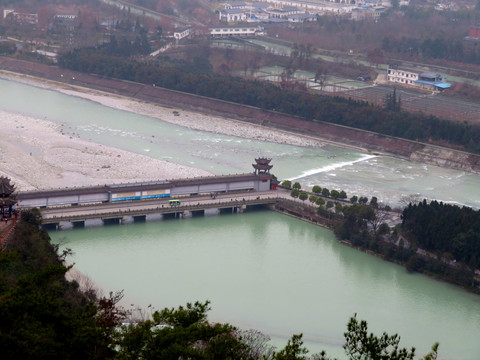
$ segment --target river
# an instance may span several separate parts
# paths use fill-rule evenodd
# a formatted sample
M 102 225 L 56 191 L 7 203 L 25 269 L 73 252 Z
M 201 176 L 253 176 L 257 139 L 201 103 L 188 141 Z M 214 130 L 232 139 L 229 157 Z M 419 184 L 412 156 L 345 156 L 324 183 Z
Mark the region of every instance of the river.
M 145 307 L 150 303 L 156 308 L 177 306 L 189 301 L 212 300 L 211 320 L 229 322 L 243 328 L 256 328 L 283 342 L 294 333 L 303 332 L 307 345 L 314 350 L 327 349 L 331 355 L 342 356 L 341 346 L 347 321 L 354 313 L 369 322 L 370 328 L 378 334 L 384 331 L 401 334 L 403 347 L 415 346 L 424 354 L 435 341 L 439 341 L 441 359 L 478 359 L 480 355 L 478 336 L 480 328 L 480 298 L 455 287 L 417 274 L 408 274 L 403 268 L 338 244 L 330 231 L 278 214 L 267 212 L 256 212 L 237 215 L 208 216 L 183 220 L 155 221 L 125 226 L 98 226 L 50 233 L 55 242 L 67 242 L 74 252 L 72 260 L 79 270 L 87 274 L 107 291 L 125 289 L 125 305 L 133 304 Z M 205 169 L 217 174 L 236 173 L 250 171 L 253 158 L 261 154 L 272 158 L 273 172 L 281 179 L 293 179 L 305 186 L 317 185 L 346 191 L 350 195 L 376 196 L 383 202 L 398 207 L 406 197 L 414 195 L 480 207 L 480 179 L 478 175 L 380 156 L 374 156 L 330 146 L 318 149 L 276 144 L 190 130 L 150 118 L 105 107 L 91 101 L 0 79 L 0 109 L 14 113 L 20 113 L 64 124 L 65 131 L 85 139 L 158 158 Z

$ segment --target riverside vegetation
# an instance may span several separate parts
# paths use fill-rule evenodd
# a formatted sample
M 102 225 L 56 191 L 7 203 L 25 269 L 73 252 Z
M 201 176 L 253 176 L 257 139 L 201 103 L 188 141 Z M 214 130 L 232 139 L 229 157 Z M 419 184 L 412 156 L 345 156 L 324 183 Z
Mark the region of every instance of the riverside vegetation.
M 163 87 L 170 89 L 280 112 L 313 121 L 319 120 L 406 139 L 435 144 L 480 154 L 480 126 L 464 122 L 453 122 L 418 113 L 410 113 L 402 111 L 397 107 L 392 108 L 390 99 L 385 99 L 385 107 L 377 107 L 362 101 L 309 93 L 304 89 L 296 90 L 287 84 L 279 85 L 267 82 L 213 73 L 213 68 L 206 56 L 194 56 L 188 60 L 179 60 L 165 57 L 149 61 L 136 61 L 131 58 L 139 53 L 140 46 L 123 42 L 111 41 L 110 43 L 96 47 L 77 49 L 62 54 L 58 59 L 59 66 L 76 71 Z
M 401 223 L 392 228 L 385 222 L 392 210 L 389 206 L 381 206 L 375 197 L 369 198 L 362 196 L 352 196 L 348 201 L 346 192 L 322 188 L 317 185 L 313 187 L 311 194 L 301 190 L 301 185 L 297 182 L 292 185 L 291 180 L 282 181 L 282 187 L 290 189 L 292 197 L 317 205 L 316 214 L 329 220 L 325 224 L 333 229 L 337 238 L 354 246 L 377 254 L 388 260 L 404 265 L 408 271 L 416 271 L 440 278 L 478 293 L 480 282 L 477 272 L 480 261 L 480 211 L 436 201 L 428 202 L 424 200 L 416 204 L 410 203 L 401 213 Z
M 209 309 L 209 301 L 189 303 L 185 306 L 153 312 L 148 316 L 134 318 L 117 305 L 122 296 L 122 292 L 112 293 L 107 297 L 101 297 L 92 289 L 80 290 L 78 282 L 65 280 L 65 274 L 71 267 L 63 263 L 70 252 L 67 248 L 60 255 L 58 246 L 51 244 L 47 233 L 40 228 L 41 217 L 37 209 L 22 212 L 14 232 L 0 253 L 0 345 L 3 359 L 163 359 L 197 359 L 294 360 L 299 359 L 331 360 L 324 351 L 310 356 L 303 345 L 301 333 L 293 335 L 284 348 L 278 351 L 268 344 L 269 337 L 255 330 L 241 331 L 231 324 L 208 323 L 207 316 Z M 415 348 L 407 349 L 399 346 L 400 336 L 384 333 L 380 336 L 369 333 L 366 321 L 358 320 L 355 315 L 348 321 L 344 347 L 348 359 L 377 359 L 406 360 L 415 358 Z M 423 359 L 432 360 L 437 358 L 438 346 L 437 342 Z

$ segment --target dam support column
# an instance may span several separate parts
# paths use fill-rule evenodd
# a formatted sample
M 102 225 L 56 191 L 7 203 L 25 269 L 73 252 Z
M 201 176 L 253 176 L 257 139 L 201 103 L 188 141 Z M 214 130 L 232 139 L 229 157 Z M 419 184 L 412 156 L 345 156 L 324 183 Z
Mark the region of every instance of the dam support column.
M 146 222 L 146 215 L 141 215 L 137 216 L 133 216 L 133 219 L 135 223 Z
M 246 209 L 246 205 L 241 205 L 241 206 L 237 208 L 237 212 L 239 213 L 243 213 Z
M 72 222 L 73 228 L 84 228 L 85 226 L 85 221 L 74 221 Z

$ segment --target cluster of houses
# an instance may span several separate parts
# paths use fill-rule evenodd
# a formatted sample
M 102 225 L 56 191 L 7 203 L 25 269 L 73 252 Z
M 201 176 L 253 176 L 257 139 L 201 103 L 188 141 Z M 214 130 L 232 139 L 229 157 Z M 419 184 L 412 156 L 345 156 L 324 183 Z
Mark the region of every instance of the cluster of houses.
M 265 2 L 258 2 L 248 3 L 239 1 L 229 2 L 224 5 L 224 8 L 217 10 L 220 21 L 229 23 L 248 22 L 287 22 L 298 23 L 316 20 L 317 16 L 329 14 L 334 15 L 344 15 L 351 14 L 352 18 L 357 20 L 370 18 L 375 19 L 379 17 L 386 9 L 382 4 L 382 0 L 327 0 L 323 1 L 305 0 L 265 0 Z

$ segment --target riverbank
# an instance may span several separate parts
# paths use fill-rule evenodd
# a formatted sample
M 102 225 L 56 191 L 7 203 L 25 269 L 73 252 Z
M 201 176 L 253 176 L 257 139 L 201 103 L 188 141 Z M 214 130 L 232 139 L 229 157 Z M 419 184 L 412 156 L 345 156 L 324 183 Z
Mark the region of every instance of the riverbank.
M 308 121 L 289 115 L 238 104 L 175 91 L 148 85 L 115 79 L 106 78 L 55 67 L 0 56 L 0 68 L 15 73 L 32 75 L 40 78 L 44 81 L 52 81 L 64 84 L 68 86 L 80 86 L 90 91 L 97 90 L 104 91 L 111 95 L 114 94 L 170 108 L 173 116 L 179 116 L 173 111 L 180 113 L 186 111 L 235 120 L 241 123 L 259 125 L 262 132 L 272 129 L 302 137 L 302 141 L 309 139 L 369 153 L 390 155 L 400 158 L 422 163 L 480 174 L 480 156 L 456 150 L 384 135 L 319 121 Z M 219 126 L 223 130 L 228 126 Z M 183 110 L 177 111 L 178 107 Z
M 19 191 L 39 189 L 57 188 L 140 181 L 149 181 L 213 175 L 205 170 L 160 160 L 87 141 L 65 133 L 62 125 L 43 119 L 0 111 L 2 122 L 2 134 L 0 141 L 2 152 L 0 156 L 0 175 L 9 177 Z M 281 131 L 271 130 L 258 125 L 244 123 L 234 120 L 155 104 L 97 90 L 62 83 L 22 74 L 0 71 L 0 78 L 87 99 L 109 107 L 150 117 L 192 129 L 217 133 L 264 141 L 311 147 L 320 147 L 325 144 L 318 140 Z
M 63 133 L 61 126 L 46 120 L 38 119 L 27 116 L 0 111 L 0 116 L 2 123 L 2 135 L 0 139 L 0 175 L 10 178 L 18 190 L 23 191 L 37 189 L 57 188 L 127 182 L 182 178 L 211 175 L 208 171 L 160 160 L 83 140 Z
M 116 109 L 154 118 L 190 129 L 246 138 L 250 139 L 298 146 L 321 147 L 325 145 L 323 141 L 310 137 L 274 129 L 270 129 L 264 126 L 242 122 L 234 119 L 183 109 L 180 105 L 176 108 L 153 103 L 99 90 L 48 80 L 33 76 L 0 70 L 0 78 L 50 90 L 57 91 L 68 95 L 82 98 Z

